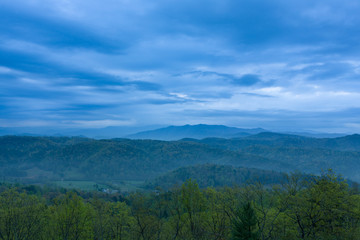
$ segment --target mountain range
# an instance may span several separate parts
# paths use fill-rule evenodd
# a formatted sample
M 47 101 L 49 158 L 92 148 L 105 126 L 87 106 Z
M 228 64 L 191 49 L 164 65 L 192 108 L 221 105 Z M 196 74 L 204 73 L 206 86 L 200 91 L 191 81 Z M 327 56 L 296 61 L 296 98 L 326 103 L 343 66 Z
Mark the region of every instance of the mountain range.
M 201 139 L 209 137 L 232 138 L 238 137 L 242 137 L 263 132 L 267 132 L 267 130 L 261 128 L 247 129 L 233 127 L 229 127 L 222 125 L 211 125 L 200 124 L 196 125 L 170 126 L 163 128 L 152 130 L 139 132 L 135 134 L 128 135 L 125 137 L 132 139 L 145 139 L 164 140 L 168 141 L 173 140 L 178 140 L 184 138 L 190 138 Z
M 268 132 L 270 131 L 262 128 L 245 129 L 245 128 L 230 127 L 222 125 L 214 125 L 199 124 L 195 125 L 171 126 L 159 128 L 159 126 L 131 126 L 110 126 L 102 128 L 74 128 L 54 129 L 43 127 L 36 127 L 29 128 L 25 127 L 9 128 L 0 128 L 0 136 L 8 135 L 27 136 L 65 136 L 69 137 L 74 136 L 79 136 L 97 139 L 109 139 L 122 137 L 126 138 L 135 139 L 171 140 L 179 140 L 183 138 L 192 138 L 201 139 L 210 137 L 231 138 L 243 137 L 262 132 Z M 324 138 L 345 136 L 347 134 L 335 133 L 324 133 L 304 131 L 298 132 L 283 132 L 289 134 L 311 137 Z
M 282 172 L 300 171 L 306 173 L 318 174 L 330 168 L 348 178 L 355 181 L 360 181 L 360 135 L 356 134 L 335 138 L 313 138 L 288 134 L 262 132 L 256 134 L 234 138 L 205 138 L 201 139 L 187 138 L 175 141 L 145 140 L 134 140 L 121 138 L 100 140 L 78 137 L 42 137 L 20 136 L 6 136 L 0 137 L 0 177 L 4 179 L 14 179 L 37 182 L 62 179 L 67 180 L 86 180 L 107 181 L 138 180 L 142 181 L 154 179 L 182 167 L 207 164 L 224 165 L 235 167 L 250 168 Z

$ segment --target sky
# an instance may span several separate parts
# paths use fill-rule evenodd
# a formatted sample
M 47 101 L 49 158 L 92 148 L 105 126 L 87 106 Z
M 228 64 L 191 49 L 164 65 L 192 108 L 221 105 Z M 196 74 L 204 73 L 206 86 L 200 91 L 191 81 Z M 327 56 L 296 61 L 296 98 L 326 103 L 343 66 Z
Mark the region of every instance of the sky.
M 360 1 L 356 0 L 240 0 L 102 0 L 2 0 L 0 6 L 0 128 L 98 129 L 111 126 L 131 128 L 135 127 L 195 124 L 217 124 L 248 128 L 260 127 L 272 130 L 287 131 L 306 131 L 360 133 Z

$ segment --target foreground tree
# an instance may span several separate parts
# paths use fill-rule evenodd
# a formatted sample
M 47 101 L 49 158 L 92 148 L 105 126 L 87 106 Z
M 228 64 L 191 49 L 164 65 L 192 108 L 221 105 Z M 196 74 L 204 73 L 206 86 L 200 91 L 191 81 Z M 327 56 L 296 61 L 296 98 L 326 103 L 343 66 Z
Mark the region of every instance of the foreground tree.
M 207 198 L 207 203 L 208 209 L 206 213 L 205 229 L 207 233 L 207 239 L 217 240 L 228 239 L 230 235 L 231 220 L 226 213 L 224 202 L 226 202 L 226 199 L 223 193 L 212 188 L 208 188 L 208 189 L 204 191 L 205 195 Z
M 257 229 L 257 223 L 258 223 L 254 209 L 252 207 L 250 202 L 246 202 L 239 211 L 237 215 L 233 222 L 233 240 L 258 240 L 259 238 L 259 233 Z
M 125 239 L 129 239 L 130 235 L 131 235 L 130 230 L 131 230 L 129 226 L 134 225 L 134 220 L 130 215 L 130 210 L 128 206 L 127 206 L 125 202 L 116 202 L 110 204 L 110 215 L 109 213 L 110 221 L 110 239 L 119 240 Z
M 152 199 L 149 198 L 149 196 L 142 193 L 136 193 L 132 195 L 129 198 L 131 202 L 131 214 L 134 220 L 132 236 L 136 239 L 146 240 L 157 239 L 158 233 L 161 229 L 159 229 L 158 220 L 154 213 L 154 209 L 151 208 Z
M 184 210 L 185 221 L 186 221 L 185 227 L 188 227 L 187 231 L 190 235 L 186 239 L 202 239 L 205 237 L 204 226 L 204 212 L 206 209 L 206 200 L 203 193 L 199 188 L 198 184 L 190 179 L 182 185 L 181 190 L 180 200 Z
M 91 207 L 87 204 L 84 203 L 82 198 L 75 193 L 70 192 L 63 196 L 55 199 L 55 203 L 50 209 L 50 217 L 51 222 L 49 230 L 49 238 L 51 235 L 51 239 L 78 240 L 83 239 L 87 239 L 91 238 L 92 234 L 91 227 Z
M 329 171 L 320 177 L 316 177 L 307 180 L 306 187 L 291 194 L 290 202 L 290 206 L 287 212 L 288 217 L 292 220 L 296 227 L 299 239 L 322 239 L 326 240 L 333 239 L 358 239 L 359 219 L 357 196 L 351 196 L 348 185 L 331 171 Z
M 25 188 L 8 186 L 0 187 L 0 240 L 43 239 L 77 239 L 108 240 L 112 239 L 123 240 L 131 239 L 135 240 L 222 240 L 226 239 L 271 240 L 358 240 L 360 235 L 360 194 L 356 191 L 351 191 L 345 181 L 331 172 L 327 172 L 321 176 L 308 176 L 292 174 L 282 186 L 254 184 L 237 187 L 219 189 L 209 188 L 205 190 L 200 189 L 194 181 L 188 180 L 181 186 L 165 192 L 159 191 L 151 193 L 140 192 L 119 198 L 114 198 L 106 194 L 78 192 L 68 192 L 58 189 L 53 191 L 51 197 L 40 197 L 50 195 L 44 191 L 36 191 L 30 187 Z
M 20 240 L 33 240 L 43 239 L 43 235 L 45 222 L 45 205 L 35 196 L 30 196 L 24 193 L 18 193 L 15 189 L 11 189 L 4 192 L 0 195 L 0 239 L 7 240 L 13 239 Z

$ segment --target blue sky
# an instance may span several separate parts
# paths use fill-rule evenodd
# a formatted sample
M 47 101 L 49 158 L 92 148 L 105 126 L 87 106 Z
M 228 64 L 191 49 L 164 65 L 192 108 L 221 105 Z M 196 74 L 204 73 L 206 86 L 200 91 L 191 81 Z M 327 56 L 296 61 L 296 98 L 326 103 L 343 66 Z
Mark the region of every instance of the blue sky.
M 353 0 L 342 1 L 328 0 L 311 1 L 307 0 L 244 0 L 155 0 L 95 0 L 6 0 L 0 2 L 0 128 L 24 127 L 31 128 L 99 128 L 111 126 L 129 127 L 140 126 L 198 124 L 221 124 L 240 127 L 259 127 L 283 131 L 360 132 L 360 2 Z

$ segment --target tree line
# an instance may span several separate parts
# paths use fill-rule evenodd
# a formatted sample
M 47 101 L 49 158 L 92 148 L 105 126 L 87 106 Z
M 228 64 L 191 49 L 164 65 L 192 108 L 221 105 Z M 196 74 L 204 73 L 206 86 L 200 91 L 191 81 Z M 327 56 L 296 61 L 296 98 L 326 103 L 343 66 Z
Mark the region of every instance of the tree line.
M 197 183 L 190 179 L 181 186 L 165 191 L 159 189 L 149 192 L 138 192 L 123 196 L 60 190 L 46 191 L 37 187 L 1 186 L 0 191 L 0 239 L 38 239 L 143 239 L 212 239 L 216 240 L 227 239 L 257 239 L 261 240 L 280 239 L 360 239 L 360 195 L 356 186 L 349 187 L 347 183 L 330 171 L 319 177 L 304 177 L 300 174 L 291 174 L 283 184 L 270 186 L 257 183 L 236 187 L 208 188 L 200 189 Z

